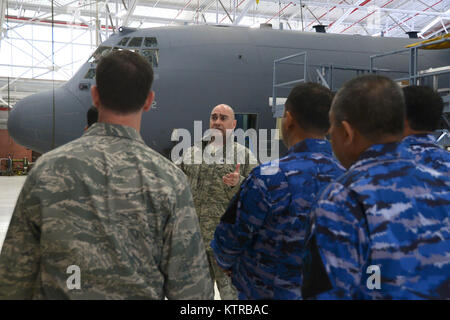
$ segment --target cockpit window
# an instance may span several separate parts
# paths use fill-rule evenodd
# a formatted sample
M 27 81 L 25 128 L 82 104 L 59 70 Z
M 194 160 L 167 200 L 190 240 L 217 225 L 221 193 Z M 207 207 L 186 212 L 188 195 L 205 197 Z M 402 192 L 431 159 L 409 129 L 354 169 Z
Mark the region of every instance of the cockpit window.
M 127 48 L 116 47 L 112 48 L 110 47 L 99 47 L 92 56 L 89 60 L 89 62 L 94 63 L 98 63 L 101 57 L 105 56 L 107 54 L 112 51 L 121 51 L 125 50 L 130 51 L 137 53 L 141 55 L 154 67 L 158 67 L 159 61 L 159 49 L 142 49 L 142 50 L 135 48 L 125 49 Z M 91 69 L 86 73 L 85 78 L 88 79 L 93 79 L 95 76 L 95 68 Z M 142 38 L 141 39 L 142 42 Z
M 125 37 L 121 39 L 117 45 L 122 46 L 126 46 L 127 43 L 130 38 L 129 37 Z
M 113 51 L 127 51 L 134 52 L 138 54 L 142 54 L 139 52 L 142 50 L 138 49 L 131 49 L 116 47 L 115 48 L 114 46 Z
M 157 47 L 157 39 L 154 37 L 146 37 L 144 42 L 144 46 L 147 47 L 151 48 L 152 47 Z
M 100 59 L 106 55 L 111 51 L 111 47 L 104 46 L 100 46 L 94 53 L 91 57 L 90 56 L 89 62 L 93 63 L 97 63 Z
M 158 67 L 158 49 L 143 49 L 141 53 L 146 59 L 152 66 L 153 67 Z
M 92 68 L 91 69 L 90 68 L 84 77 L 86 79 L 92 79 L 94 78 L 96 73 L 96 69 Z
M 140 51 L 139 49 L 131 49 L 116 47 L 115 48 L 114 46 L 113 51 L 129 51 L 137 53 L 141 52 Z
M 143 38 L 141 37 L 134 37 L 136 38 L 132 38 L 130 42 L 128 43 L 128 47 L 141 47 L 142 41 Z

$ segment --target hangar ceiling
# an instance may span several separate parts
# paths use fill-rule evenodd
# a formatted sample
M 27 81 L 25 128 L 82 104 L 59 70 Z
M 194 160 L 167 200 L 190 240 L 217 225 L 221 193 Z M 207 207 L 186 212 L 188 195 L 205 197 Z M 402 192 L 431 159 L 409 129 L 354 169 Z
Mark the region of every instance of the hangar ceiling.
M 57 24 L 61 25 L 85 27 L 94 27 L 99 25 L 103 28 L 124 25 L 135 27 L 145 27 L 153 25 L 194 24 L 229 24 L 250 26 L 262 23 L 272 23 L 276 29 L 282 23 L 284 28 L 297 30 L 312 31 L 315 24 L 328 25 L 327 31 L 333 33 L 359 34 L 377 36 L 383 34 L 385 36 L 404 37 L 407 31 L 419 31 L 424 38 L 431 37 L 433 33 L 446 32 L 450 25 L 450 0 L 280 0 L 97 0 L 4 0 L 2 3 L 5 19 L 31 23 L 47 23 L 51 18 L 52 10 Z M 96 24 L 96 17 L 100 23 Z
M 314 25 L 325 25 L 327 33 L 348 34 L 391 37 L 407 37 L 407 31 L 419 31 L 419 37 L 426 39 L 448 32 L 450 25 L 450 0 L 252 0 L 58 0 L 0 0 L 0 76 L 16 83 L 14 87 L 19 92 L 15 96 L 22 96 L 30 91 L 20 87 L 22 78 L 31 79 L 68 80 L 99 44 L 115 31 L 118 26 L 126 26 L 140 28 L 163 26 L 195 24 L 216 24 L 258 27 L 264 23 L 270 23 L 275 29 L 296 30 L 314 32 Z M 5 85 L 0 90 L 0 107 L 5 105 Z

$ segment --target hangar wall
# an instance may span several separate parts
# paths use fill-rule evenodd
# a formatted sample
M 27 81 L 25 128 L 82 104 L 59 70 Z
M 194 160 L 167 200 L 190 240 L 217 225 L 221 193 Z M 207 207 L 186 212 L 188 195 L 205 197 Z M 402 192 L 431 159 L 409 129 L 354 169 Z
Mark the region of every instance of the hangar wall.
M 9 134 L 6 127 L 8 112 L 6 108 L 0 108 L 0 159 L 8 158 L 9 155 L 14 159 L 21 159 L 26 158 L 30 163 L 32 160 L 32 150 L 26 148 L 16 143 Z M 2 160 L 0 163 L 0 171 L 6 171 L 6 161 Z

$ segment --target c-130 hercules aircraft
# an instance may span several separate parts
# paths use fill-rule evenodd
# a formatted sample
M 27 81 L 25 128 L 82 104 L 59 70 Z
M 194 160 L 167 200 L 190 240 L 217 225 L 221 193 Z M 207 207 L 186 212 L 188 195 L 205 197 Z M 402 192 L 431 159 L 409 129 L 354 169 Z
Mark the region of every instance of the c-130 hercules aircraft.
M 131 50 L 141 53 L 153 66 L 155 77 L 153 88 L 156 94 L 154 105 L 150 111 L 144 114 L 141 127 L 141 134 L 145 142 L 152 148 L 168 157 L 174 144 L 170 139 L 175 128 L 184 128 L 193 133 L 194 121 L 202 121 L 204 130 L 208 128 L 210 111 L 216 104 L 225 103 L 234 108 L 239 128 L 272 129 L 277 126 L 269 100 L 273 94 L 273 78 L 274 60 L 306 51 L 306 71 L 307 81 L 316 81 L 317 71 L 324 65 L 368 67 L 370 55 L 401 49 L 415 40 L 404 38 L 378 38 L 355 35 L 341 35 L 280 30 L 266 28 L 256 29 L 240 27 L 198 25 L 177 27 L 162 27 L 138 30 L 123 28 L 100 45 L 90 58 L 67 83 L 53 91 L 35 94 L 18 102 L 12 110 L 8 122 L 8 130 L 16 142 L 41 154 L 81 136 L 86 122 L 86 113 L 92 104 L 89 87 L 95 83 L 95 67 L 101 56 L 113 50 Z M 303 78 L 303 63 L 286 64 L 276 70 L 277 83 Z M 448 52 L 426 52 L 420 58 L 421 68 L 438 67 L 450 64 Z M 404 55 L 381 59 L 379 69 L 408 70 L 408 57 Z M 338 88 L 345 81 L 355 76 L 354 72 L 334 72 L 333 87 Z M 290 89 L 280 87 L 276 97 L 287 97 Z M 397 78 L 405 75 L 393 72 L 387 75 Z M 270 140 L 269 136 L 258 139 Z

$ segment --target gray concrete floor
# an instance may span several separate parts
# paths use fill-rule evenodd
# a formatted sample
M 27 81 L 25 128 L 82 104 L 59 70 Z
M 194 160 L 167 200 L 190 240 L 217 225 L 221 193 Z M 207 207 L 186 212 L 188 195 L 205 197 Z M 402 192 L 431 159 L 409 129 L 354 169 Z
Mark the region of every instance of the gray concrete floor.
M 16 202 L 26 178 L 26 176 L 14 176 L 10 177 L 4 176 L 0 176 L 0 253 L 9 224 Z M 215 300 L 220 300 L 220 295 L 217 288 L 215 283 Z
M 26 178 L 26 176 L 0 176 L 0 251 L 2 246 L 15 205 L 16 202 Z

